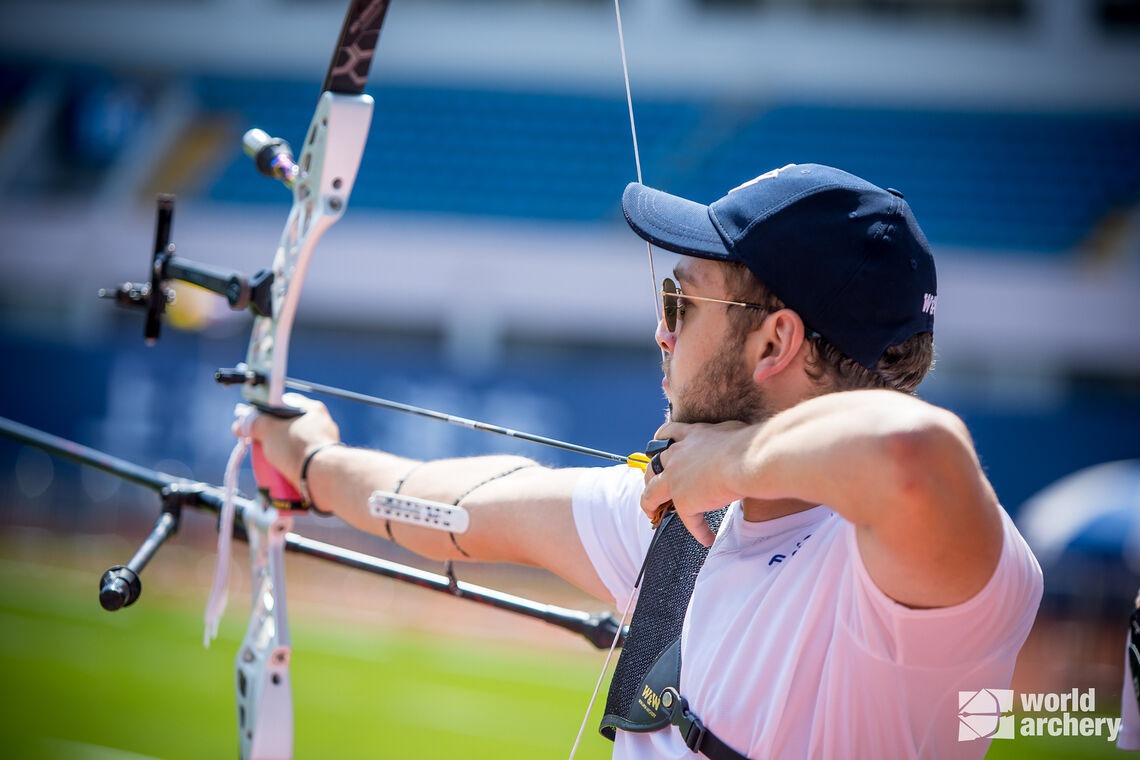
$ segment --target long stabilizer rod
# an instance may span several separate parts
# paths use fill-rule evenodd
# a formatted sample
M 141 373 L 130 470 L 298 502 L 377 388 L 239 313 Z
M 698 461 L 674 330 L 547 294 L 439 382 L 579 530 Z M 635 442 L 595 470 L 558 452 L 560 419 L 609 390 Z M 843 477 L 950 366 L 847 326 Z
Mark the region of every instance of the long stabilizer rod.
M 315 557 L 338 564 L 541 620 L 579 634 L 600 649 L 608 648 L 618 629 L 618 620 L 610 613 L 589 613 L 534 601 L 478 585 L 456 580 L 453 575 L 440 575 L 308 538 L 296 533 L 288 533 L 285 538 L 287 551 Z M 175 493 L 182 504 L 218 514 L 224 501 L 223 488 L 169 475 L 0 416 L 0 435 L 72 461 L 101 470 L 169 497 Z M 235 500 L 236 511 L 235 520 L 243 528 L 247 514 L 252 514 L 260 509 L 256 502 L 239 495 Z M 147 559 L 158 549 L 156 544 L 147 554 Z M 238 530 L 237 537 L 244 538 L 245 530 Z

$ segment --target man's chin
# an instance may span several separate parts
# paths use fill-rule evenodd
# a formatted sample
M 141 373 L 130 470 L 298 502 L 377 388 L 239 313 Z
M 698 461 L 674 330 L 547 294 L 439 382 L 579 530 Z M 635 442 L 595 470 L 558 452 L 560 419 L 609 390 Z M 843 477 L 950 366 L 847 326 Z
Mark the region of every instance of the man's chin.
M 670 403 L 667 409 L 667 421 L 687 424 L 711 422 L 719 422 L 719 419 L 709 419 L 707 415 L 694 414 L 693 410 L 689 409 L 684 406 L 677 406 Z
M 693 408 L 682 405 L 678 406 L 671 403 L 667 406 L 666 415 L 666 421 L 688 424 L 717 424 L 730 421 L 737 421 L 751 424 L 765 421 L 772 416 L 771 412 L 761 407 L 749 409 L 740 407 L 722 408 Z

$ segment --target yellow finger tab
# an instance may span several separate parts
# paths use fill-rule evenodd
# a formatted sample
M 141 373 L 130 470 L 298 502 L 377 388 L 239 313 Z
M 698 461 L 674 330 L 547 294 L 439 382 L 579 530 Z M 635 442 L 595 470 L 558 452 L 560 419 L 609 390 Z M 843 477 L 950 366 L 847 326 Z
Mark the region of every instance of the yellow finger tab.
M 629 467 L 640 469 L 644 471 L 650 463 L 649 457 L 642 453 L 639 452 L 629 455 L 626 462 Z

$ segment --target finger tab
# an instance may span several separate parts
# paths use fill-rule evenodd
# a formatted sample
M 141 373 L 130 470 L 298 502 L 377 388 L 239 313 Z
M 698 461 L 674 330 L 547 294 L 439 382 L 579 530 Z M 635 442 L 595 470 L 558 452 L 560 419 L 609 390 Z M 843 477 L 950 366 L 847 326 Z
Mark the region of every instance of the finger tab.
M 655 530 L 661 523 L 667 513 L 674 509 L 673 501 L 671 500 L 658 506 L 650 519 L 651 524 Z

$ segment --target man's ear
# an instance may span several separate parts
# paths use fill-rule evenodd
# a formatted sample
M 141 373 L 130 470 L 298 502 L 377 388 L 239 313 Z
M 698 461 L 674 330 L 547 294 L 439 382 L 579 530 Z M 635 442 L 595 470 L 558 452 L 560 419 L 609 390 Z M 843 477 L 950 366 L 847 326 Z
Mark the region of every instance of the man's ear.
M 746 341 L 747 357 L 753 369 L 753 379 L 757 382 L 768 379 L 783 372 L 797 358 L 805 338 L 805 329 L 801 318 L 792 309 L 784 308 L 769 314 L 760 326 L 749 335 Z

